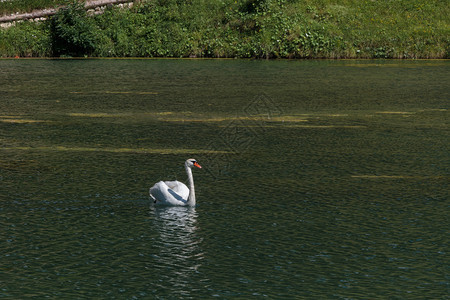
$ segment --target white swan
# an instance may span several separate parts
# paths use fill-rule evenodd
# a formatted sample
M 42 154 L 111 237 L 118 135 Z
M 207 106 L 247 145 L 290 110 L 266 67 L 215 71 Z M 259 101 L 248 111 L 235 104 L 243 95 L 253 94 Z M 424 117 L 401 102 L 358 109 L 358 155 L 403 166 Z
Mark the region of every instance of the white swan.
M 196 202 L 193 177 L 191 168 L 195 166 L 195 167 L 202 168 L 195 159 L 188 159 L 185 163 L 185 167 L 188 178 L 189 188 L 184 184 L 178 181 L 160 181 L 150 188 L 149 191 L 150 196 L 152 197 L 155 203 L 160 204 L 180 206 L 195 206 Z

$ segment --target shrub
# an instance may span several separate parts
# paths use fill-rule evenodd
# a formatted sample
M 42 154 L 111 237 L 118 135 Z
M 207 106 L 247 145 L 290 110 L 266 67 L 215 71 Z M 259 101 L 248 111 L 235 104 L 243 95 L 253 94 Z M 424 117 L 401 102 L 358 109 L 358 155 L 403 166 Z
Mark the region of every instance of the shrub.
M 98 39 L 96 35 L 98 29 L 92 19 L 93 18 L 88 17 L 83 5 L 83 4 L 77 2 L 73 2 L 64 8 L 59 10 L 50 20 L 50 31 L 52 43 L 52 51 L 54 56 L 90 56 L 95 50 Z
M 47 28 L 44 24 L 25 21 L 18 23 L 14 26 L 0 31 L 0 56 L 13 57 L 17 56 L 24 57 L 44 57 L 50 55 L 50 40 Z

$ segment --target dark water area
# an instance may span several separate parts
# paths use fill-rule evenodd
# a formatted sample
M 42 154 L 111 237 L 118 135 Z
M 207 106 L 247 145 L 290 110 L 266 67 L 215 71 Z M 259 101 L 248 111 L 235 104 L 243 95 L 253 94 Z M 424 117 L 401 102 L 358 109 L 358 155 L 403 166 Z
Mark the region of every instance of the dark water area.
M 450 64 L 446 61 L 288 61 L 123 59 L 119 60 L 0 60 L 0 298 L 11 299 L 35 298 L 156 299 L 240 298 L 299 299 L 447 299 L 450 291 L 449 264 L 449 134 Z M 157 207 L 149 198 L 147 189 L 159 180 L 186 180 L 183 163 L 189 157 L 195 157 L 204 168 L 194 171 L 197 199 L 197 207 Z

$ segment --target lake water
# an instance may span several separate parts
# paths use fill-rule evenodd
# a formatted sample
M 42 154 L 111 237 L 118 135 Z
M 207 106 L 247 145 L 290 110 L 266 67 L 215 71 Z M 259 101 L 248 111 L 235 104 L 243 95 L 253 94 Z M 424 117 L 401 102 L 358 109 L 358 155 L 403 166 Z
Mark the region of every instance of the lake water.
M 449 135 L 450 63 L 446 61 L 261 61 L 239 60 L 125 60 L 0 60 L 0 298 L 12 299 L 35 298 L 148 299 L 250 298 L 289 299 L 449 299 Z M 198 207 L 155 207 L 148 197 L 148 188 L 160 180 L 185 180 L 184 160 L 195 157 L 204 168 L 194 170 Z

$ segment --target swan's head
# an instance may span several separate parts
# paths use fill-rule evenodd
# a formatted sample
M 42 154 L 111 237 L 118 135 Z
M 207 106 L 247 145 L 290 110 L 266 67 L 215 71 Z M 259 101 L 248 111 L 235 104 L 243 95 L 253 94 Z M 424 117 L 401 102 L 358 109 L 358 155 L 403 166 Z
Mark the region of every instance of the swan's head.
M 185 161 L 186 166 L 187 166 L 191 168 L 193 167 L 202 168 L 195 159 L 189 159 Z

